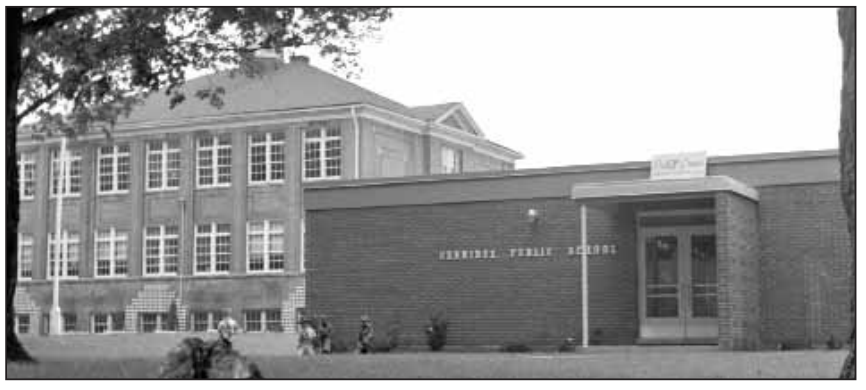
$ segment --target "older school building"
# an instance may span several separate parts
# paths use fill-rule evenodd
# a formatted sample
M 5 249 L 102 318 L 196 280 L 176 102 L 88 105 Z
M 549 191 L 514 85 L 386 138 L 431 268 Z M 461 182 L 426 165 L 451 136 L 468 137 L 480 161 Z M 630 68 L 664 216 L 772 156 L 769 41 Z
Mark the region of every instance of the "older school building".
M 302 57 L 285 64 L 262 58 L 260 75 L 251 79 L 220 74 L 189 81 L 187 91 L 218 84 L 227 88 L 225 107 L 217 109 L 192 97 L 172 111 L 164 94 L 156 94 L 119 123 L 111 140 L 95 134 L 71 140 L 71 172 L 61 184 L 56 179 L 58 140 L 36 140 L 24 131 L 17 140 L 22 203 L 19 243 L 19 285 L 15 299 L 17 330 L 24 335 L 46 334 L 52 301 L 51 270 L 57 265 L 65 333 L 207 331 L 228 312 L 249 332 L 293 332 L 300 311 L 330 318 L 337 342 L 352 346 L 361 315 L 372 318 L 380 342 L 396 335 L 403 346 L 423 346 L 429 318 L 436 315 L 449 321 L 448 347 L 490 348 L 515 343 L 552 348 L 569 338 L 595 345 L 664 344 L 710 344 L 729 349 L 819 346 L 848 337 L 851 249 L 839 193 L 838 155 L 835 150 L 698 158 L 682 155 L 649 161 L 525 170 L 513 170 L 520 153 L 490 141 L 461 103 L 410 108 L 310 66 Z M 56 193 L 63 192 L 62 234 L 54 237 Z
M 21 334 L 47 333 L 52 299 L 51 270 L 59 256 L 60 302 L 65 333 L 151 332 L 171 329 L 201 331 L 211 329 L 227 311 L 249 331 L 293 331 L 297 309 L 304 307 L 302 183 L 394 176 L 454 174 L 462 172 L 511 170 L 521 154 L 489 140 L 460 102 L 410 108 L 311 66 L 305 57 L 295 57 L 287 64 L 273 58 L 258 58 L 258 76 L 220 74 L 202 77 L 186 83 L 187 101 L 170 111 L 167 96 L 156 92 L 128 118 L 121 118 L 110 140 L 99 134 L 89 134 L 70 141 L 69 173 L 58 186 L 58 139 L 37 140 L 23 128 L 17 140 L 22 218 L 19 227 L 19 286 L 15 298 L 17 329 Z M 226 88 L 225 105 L 219 109 L 193 96 L 196 90 L 216 85 Z M 58 190 L 63 193 L 62 234 L 55 238 L 55 203 Z M 60 241 L 60 253 L 55 254 L 55 239 Z

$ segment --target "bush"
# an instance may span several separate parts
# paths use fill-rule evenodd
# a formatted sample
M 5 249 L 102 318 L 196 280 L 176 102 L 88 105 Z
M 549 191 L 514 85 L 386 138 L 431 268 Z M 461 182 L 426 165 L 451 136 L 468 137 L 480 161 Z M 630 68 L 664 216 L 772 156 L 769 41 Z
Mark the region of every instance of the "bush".
M 575 338 L 569 337 L 568 337 L 560 344 L 558 348 L 558 352 L 574 352 L 576 351 L 577 343 Z
M 425 330 L 425 333 L 427 337 L 427 343 L 432 351 L 440 351 L 447 344 L 447 335 L 448 321 L 441 315 L 435 315 L 430 318 L 430 323 Z
M 501 352 L 514 353 L 527 353 L 533 351 L 530 347 L 524 344 L 520 343 L 511 343 L 503 346 L 500 349 Z

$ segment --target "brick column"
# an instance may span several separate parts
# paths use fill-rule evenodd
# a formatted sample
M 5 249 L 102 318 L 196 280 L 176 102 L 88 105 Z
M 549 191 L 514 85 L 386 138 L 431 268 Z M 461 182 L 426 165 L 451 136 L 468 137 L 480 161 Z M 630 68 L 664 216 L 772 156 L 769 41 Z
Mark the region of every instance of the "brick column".
M 302 156 L 303 149 L 301 127 L 292 125 L 286 135 L 286 186 L 285 191 L 281 191 L 280 203 L 286 206 L 285 219 L 286 264 L 285 271 L 291 274 L 298 274 L 301 269 L 301 219 L 303 215 Z
M 248 161 L 247 136 L 246 132 L 237 131 L 232 134 L 232 197 L 233 201 L 232 224 L 232 274 L 241 274 L 246 273 L 246 234 L 247 212 Z
M 758 205 L 753 201 L 734 194 L 726 193 L 718 193 L 715 197 L 718 270 L 718 299 L 719 345 L 722 350 L 748 350 L 760 348 L 760 255 Z
M 130 235 L 129 240 L 130 246 L 128 270 L 128 275 L 132 277 L 142 276 L 143 267 L 143 231 L 145 212 L 144 214 L 145 187 L 145 156 L 144 143 L 142 139 L 135 139 L 130 142 L 131 161 L 131 181 L 130 186 L 131 214 Z
M 79 210 L 80 216 L 78 229 L 80 233 L 81 240 L 79 257 L 79 278 L 89 278 L 94 276 L 94 259 L 95 255 L 94 234 L 95 224 L 94 219 L 94 204 L 97 200 L 96 187 L 96 150 L 97 146 L 81 143 L 80 148 L 82 157 L 81 194 L 79 205 Z
M 36 182 L 34 204 L 35 208 L 36 218 L 34 229 L 34 249 L 33 280 L 46 280 L 47 268 L 49 219 L 52 211 L 49 200 L 50 182 L 49 174 L 50 168 L 50 158 L 49 147 L 43 144 L 38 148 L 35 156 L 36 168 L 36 174 L 35 178 Z
M 193 134 L 185 134 L 180 138 L 181 162 L 181 167 L 179 193 L 179 197 L 183 198 L 185 203 L 185 211 L 178 223 L 180 231 L 179 268 L 179 272 L 183 275 L 191 275 L 193 267 L 194 244 L 195 214 L 195 197 L 196 159 L 195 138 Z

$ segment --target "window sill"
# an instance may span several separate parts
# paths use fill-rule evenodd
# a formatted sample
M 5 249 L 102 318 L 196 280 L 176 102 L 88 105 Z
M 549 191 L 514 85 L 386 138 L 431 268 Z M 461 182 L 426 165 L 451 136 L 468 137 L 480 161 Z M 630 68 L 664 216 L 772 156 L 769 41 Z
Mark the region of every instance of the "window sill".
M 168 192 L 175 191 L 179 190 L 179 187 L 163 187 L 161 188 L 148 188 L 144 191 L 147 193 L 163 193 Z
M 198 190 L 220 189 L 225 188 L 229 188 L 231 187 L 231 183 L 226 183 L 228 184 L 210 185 L 205 186 L 201 185 L 197 185 L 196 188 Z
M 111 196 L 128 195 L 130 191 L 128 190 L 116 190 L 114 191 L 97 191 L 97 196 Z
M 282 185 L 286 183 L 285 180 L 272 180 L 268 181 L 259 181 L 255 182 L 251 181 L 248 181 L 248 186 L 251 187 L 262 187 L 274 185 Z

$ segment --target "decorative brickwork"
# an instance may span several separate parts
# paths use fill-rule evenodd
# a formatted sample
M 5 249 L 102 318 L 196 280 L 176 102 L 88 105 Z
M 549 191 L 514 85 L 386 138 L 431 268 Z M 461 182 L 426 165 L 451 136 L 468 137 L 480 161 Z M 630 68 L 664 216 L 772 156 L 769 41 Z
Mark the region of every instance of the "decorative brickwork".
M 185 331 L 187 328 L 187 320 L 189 307 L 176 298 L 176 292 L 166 284 L 146 284 L 139 293 L 125 309 L 125 331 L 130 332 L 137 331 L 138 318 L 138 314 L 144 312 L 151 312 L 165 313 L 169 311 L 172 302 L 175 302 L 177 309 L 178 325 L 179 331 Z
M 282 302 L 281 312 L 283 331 L 289 333 L 296 333 L 298 320 L 297 315 L 297 309 L 306 308 L 306 291 L 305 286 L 301 285 L 290 291 L 286 300 Z
M 35 334 L 39 327 L 40 315 L 40 308 L 25 289 L 19 286 L 20 287 L 16 287 L 14 300 L 13 304 L 16 315 L 28 315 L 30 319 L 30 333 Z
M 718 193 L 716 197 L 716 224 L 719 292 L 718 301 L 719 325 L 719 344 L 722 349 L 757 349 L 760 345 L 760 252 L 758 210 L 758 205 L 751 200 L 729 193 Z

